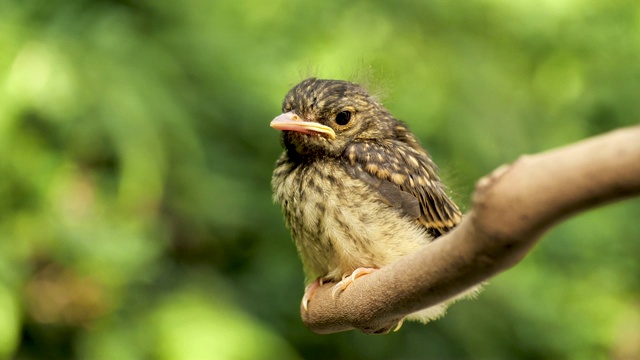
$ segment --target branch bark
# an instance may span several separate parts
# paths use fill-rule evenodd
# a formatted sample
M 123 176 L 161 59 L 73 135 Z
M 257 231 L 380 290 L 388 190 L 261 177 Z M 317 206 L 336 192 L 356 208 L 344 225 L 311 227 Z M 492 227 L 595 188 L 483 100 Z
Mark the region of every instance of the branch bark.
M 387 333 L 403 316 L 446 300 L 512 267 L 522 260 L 548 229 L 569 217 L 585 210 L 640 194 L 640 125 L 618 130 L 550 151 L 521 157 L 512 164 L 501 167 L 477 182 L 471 210 L 454 230 L 418 251 L 371 274 L 358 279 L 334 300 L 331 296 L 332 284 L 326 284 L 316 290 L 307 311 L 301 308 L 302 319 L 307 326 L 317 333 L 329 333 L 358 329 L 366 333 Z

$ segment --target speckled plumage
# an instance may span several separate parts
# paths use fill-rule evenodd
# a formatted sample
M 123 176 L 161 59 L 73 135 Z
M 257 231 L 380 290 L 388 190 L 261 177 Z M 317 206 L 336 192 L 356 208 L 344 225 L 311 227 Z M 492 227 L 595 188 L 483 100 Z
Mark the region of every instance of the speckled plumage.
M 280 205 L 302 261 L 307 280 L 339 281 L 344 275 L 362 267 L 380 268 L 416 250 L 454 227 L 461 219 L 461 213 L 448 195 L 436 172 L 436 166 L 406 125 L 395 118 L 359 85 L 343 81 L 309 78 L 295 86 L 285 97 L 282 109 L 289 125 L 275 128 L 286 129 L 300 128 L 304 131 L 284 130 L 282 139 L 285 150 L 277 161 L 272 180 L 275 201 Z M 442 305 L 427 310 L 419 317 L 426 321 L 443 313 L 447 306 Z M 310 123 L 318 123 L 311 131 L 304 127 Z

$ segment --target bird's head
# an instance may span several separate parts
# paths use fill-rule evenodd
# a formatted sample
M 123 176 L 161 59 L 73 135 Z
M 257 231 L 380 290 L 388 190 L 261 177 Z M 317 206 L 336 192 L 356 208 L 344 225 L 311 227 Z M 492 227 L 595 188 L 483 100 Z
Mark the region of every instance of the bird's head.
M 373 140 L 380 140 L 393 136 L 393 131 L 396 121 L 388 111 L 359 85 L 345 81 L 309 78 L 294 86 L 285 97 L 282 108 L 283 113 L 272 120 L 271 127 L 283 131 L 283 143 L 289 153 L 304 157 L 309 156 L 340 156 L 352 141 Z

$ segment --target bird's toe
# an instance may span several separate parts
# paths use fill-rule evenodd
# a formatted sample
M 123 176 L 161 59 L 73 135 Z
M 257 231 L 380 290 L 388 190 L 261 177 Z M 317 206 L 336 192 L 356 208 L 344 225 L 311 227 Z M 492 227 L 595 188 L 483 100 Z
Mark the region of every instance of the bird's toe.
M 332 298 L 335 299 L 337 295 L 343 291 L 349 286 L 358 278 L 365 275 L 369 274 L 377 270 L 376 268 L 367 268 L 361 267 L 363 268 L 358 268 L 349 275 L 345 274 L 340 282 L 335 285 L 332 290 Z

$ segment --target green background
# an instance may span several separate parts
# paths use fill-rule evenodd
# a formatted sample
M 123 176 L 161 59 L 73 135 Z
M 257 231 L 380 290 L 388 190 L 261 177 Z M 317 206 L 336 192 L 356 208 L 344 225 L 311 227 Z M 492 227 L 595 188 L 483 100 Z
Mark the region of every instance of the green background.
M 407 323 L 399 333 L 373 337 L 356 332 L 316 336 L 301 323 L 298 308 L 303 289 L 303 272 L 278 208 L 271 202 L 270 178 L 273 165 L 281 150 L 278 132 L 268 127 L 289 88 L 309 75 L 367 82 L 396 116 L 408 123 L 435 159 L 459 203 L 466 210 L 475 181 L 505 162 L 637 122 L 640 114 L 640 2 L 629 0 L 587 0 L 353 1 L 135 1 L 131 0 L 71 1 L 7 1 L 0 1 L 0 358 L 33 359 L 411 359 L 417 358 L 534 359 L 640 358 L 640 202 L 632 200 L 580 215 L 555 228 L 520 265 L 492 280 L 477 300 L 454 304 L 447 317 L 427 325 Z

